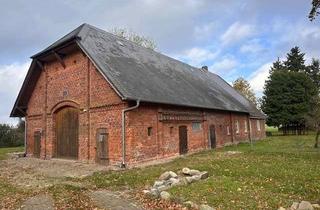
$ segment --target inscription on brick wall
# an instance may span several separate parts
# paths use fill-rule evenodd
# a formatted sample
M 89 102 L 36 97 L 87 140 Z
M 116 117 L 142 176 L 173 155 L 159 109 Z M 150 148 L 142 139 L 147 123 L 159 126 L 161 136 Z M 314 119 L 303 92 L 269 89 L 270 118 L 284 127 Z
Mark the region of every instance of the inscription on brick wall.
M 179 112 L 161 112 L 160 114 L 159 121 L 203 121 L 204 119 L 204 117 L 202 113 L 197 113 Z

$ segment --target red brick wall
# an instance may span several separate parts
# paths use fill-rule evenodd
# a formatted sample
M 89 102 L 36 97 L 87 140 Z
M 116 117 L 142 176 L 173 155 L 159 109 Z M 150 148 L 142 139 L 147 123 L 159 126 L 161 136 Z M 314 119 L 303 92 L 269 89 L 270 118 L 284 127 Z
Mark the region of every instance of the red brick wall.
M 262 139 L 266 137 L 265 126 L 265 121 L 263 120 L 255 119 L 251 118 L 250 120 L 251 128 L 251 132 L 252 140 L 257 140 Z M 258 122 L 260 125 L 260 131 L 259 131 L 257 126 Z
M 119 140 L 121 133 L 121 112 L 122 108 L 127 106 L 113 90 L 84 54 L 78 51 L 69 55 L 63 59 L 67 68 L 63 68 L 61 64 L 57 61 L 44 64 L 46 70 L 42 72 L 31 97 L 29 101 L 27 113 L 27 135 L 28 139 L 27 146 L 28 155 L 33 155 L 33 135 L 35 131 L 42 130 L 41 153 L 41 158 L 52 158 L 55 153 L 55 112 L 61 108 L 68 106 L 73 106 L 79 110 L 79 154 L 78 156 L 80 160 L 89 160 L 94 161 L 95 157 L 96 132 L 98 128 L 107 128 L 109 133 L 109 140 L 111 147 L 109 147 L 110 158 L 118 160 L 120 155 L 120 147 Z
M 35 131 L 42 131 L 41 150 L 41 157 L 51 159 L 55 153 L 55 114 L 57 110 L 66 106 L 71 106 L 79 109 L 79 160 L 94 162 L 96 157 L 96 142 L 97 130 L 101 128 L 107 129 L 108 137 L 108 154 L 111 164 L 120 164 L 122 156 L 121 127 L 121 111 L 128 106 L 128 102 L 123 102 L 105 79 L 84 54 L 80 52 L 75 52 L 64 58 L 66 69 L 57 61 L 44 64 L 46 70 L 42 72 L 29 101 L 27 113 L 27 155 L 33 155 L 33 136 Z M 242 141 L 247 141 L 249 137 L 249 124 L 248 133 L 244 131 L 245 121 L 249 121 L 248 115 L 241 113 L 231 113 L 227 111 L 214 111 L 150 104 L 142 104 L 139 108 L 126 114 L 126 158 L 129 163 L 139 162 L 175 156 L 179 155 L 179 126 L 184 125 L 188 128 L 188 152 L 195 152 L 209 147 L 209 125 L 215 125 L 217 147 Z M 160 120 L 161 115 L 165 110 L 174 113 L 187 113 L 194 115 L 201 116 L 198 121 L 201 125 L 201 130 L 192 130 L 193 120 Z M 259 121 L 261 125 L 261 131 L 257 131 L 255 119 L 250 119 L 253 140 L 265 137 L 264 121 Z M 235 121 L 239 121 L 239 133 L 236 133 Z M 148 133 L 148 127 L 153 128 L 149 137 Z M 230 136 L 227 132 L 228 126 L 230 130 Z

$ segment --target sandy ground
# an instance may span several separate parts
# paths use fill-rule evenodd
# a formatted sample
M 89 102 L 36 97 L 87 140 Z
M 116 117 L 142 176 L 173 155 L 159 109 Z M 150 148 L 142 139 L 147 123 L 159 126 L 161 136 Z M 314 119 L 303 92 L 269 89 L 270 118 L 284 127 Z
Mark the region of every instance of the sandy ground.
M 59 160 L 55 159 L 51 160 L 43 160 L 35 158 L 30 158 L 26 157 L 24 158 L 13 158 L 1 161 L 0 162 L 0 177 L 2 177 L 16 185 L 26 187 L 35 187 L 39 188 L 51 186 L 51 185 L 63 182 L 68 178 L 83 178 L 92 174 L 97 171 L 104 171 L 109 169 L 105 166 L 95 164 L 91 164 L 83 163 L 75 161 L 67 160 Z

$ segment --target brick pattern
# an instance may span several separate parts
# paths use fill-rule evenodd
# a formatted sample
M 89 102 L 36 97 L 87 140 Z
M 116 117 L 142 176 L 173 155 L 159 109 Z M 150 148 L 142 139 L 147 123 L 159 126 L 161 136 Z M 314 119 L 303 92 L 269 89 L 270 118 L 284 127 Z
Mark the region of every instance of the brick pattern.
M 78 51 L 64 57 L 65 68 L 57 61 L 53 61 L 44 65 L 45 69 L 41 74 L 29 101 L 27 112 L 27 154 L 32 157 L 34 142 L 33 136 L 35 131 L 42 131 L 41 146 L 41 158 L 49 159 L 55 156 L 55 113 L 66 106 L 71 106 L 79 109 L 79 155 L 78 159 L 84 161 L 95 162 L 96 156 L 96 150 L 97 130 L 103 128 L 107 130 L 108 154 L 110 164 L 120 164 L 122 155 L 121 128 L 121 111 L 130 105 L 126 102 L 122 101 L 102 75 L 82 52 Z M 249 119 L 247 114 L 224 111 L 212 111 L 155 104 L 142 104 L 139 108 L 126 113 L 126 159 L 129 164 L 175 156 L 179 155 L 179 126 L 187 126 L 188 132 L 188 152 L 194 152 L 209 148 L 209 125 L 215 125 L 217 147 L 249 140 L 250 135 L 255 140 L 265 137 L 264 120 L 258 120 L 260 124 L 260 132 L 257 128 L 257 119 Z M 192 129 L 192 123 L 196 121 L 188 118 L 173 118 L 173 120 L 160 120 L 162 112 L 169 112 L 175 114 L 186 113 L 197 116 L 196 122 L 200 123 L 200 129 Z M 236 121 L 239 121 L 239 133 L 236 133 Z M 245 132 L 245 122 L 249 131 Z M 251 128 L 250 133 L 249 124 Z

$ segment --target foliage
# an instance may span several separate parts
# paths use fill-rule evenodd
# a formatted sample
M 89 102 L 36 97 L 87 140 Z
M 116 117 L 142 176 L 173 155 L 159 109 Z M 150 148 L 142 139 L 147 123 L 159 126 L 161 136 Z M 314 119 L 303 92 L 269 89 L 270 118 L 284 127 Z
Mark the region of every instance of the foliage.
M 313 57 L 311 64 L 312 65 L 310 65 L 306 68 L 306 72 L 309 76 L 318 90 L 320 90 L 320 61 L 318 59 L 314 59 Z
M 312 0 L 312 7 L 310 11 L 309 16 L 308 16 L 310 21 L 311 21 L 315 20 L 316 16 L 318 16 L 320 13 L 319 8 L 320 10 L 320 0 Z
M 116 35 L 133 42 L 141 46 L 154 50 L 156 50 L 157 46 L 155 42 L 155 41 L 150 38 L 140 35 L 136 33 L 123 28 L 113 28 L 110 32 Z
M 253 90 L 252 89 L 248 81 L 243 78 L 244 77 L 240 77 L 234 81 L 233 84 L 234 89 L 235 89 L 239 92 L 249 100 L 256 105 L 257 105 L 257 100 Z
M 184 200 L 190 200 L 197 203 L 206 203 L 219 209 L 277 209 L 281 206 L 290 206 L 293 201 L 307 200 L 316 201 L 319 197 L 320 190 L 318 187 L 320 184 L 319 176 L 320 170 L 319 160 L 320 161 L 319 151 L 313 148 L 313 136 L 278 136 L 276 137 L 270 137 L 266 140 L 255 142 L 252 149 L 249 144 L 241 144 L 224 148 L 202 152 L 184 157 L 179 158 L 169 163 L 141 168 L 128 170 L 120 172 L 104 172 L 96 173 L 91 177 L 87 178 L 91 182 L 98 187 L 117 190 L 130 188 L 140 191 L 153 184 L 160 174 L 166 171 L 171 170 L 177 172 L 185 167 L 208 171 L 209 173 L 209 178 L 200 182 L 186 186 L 180 186 L 170 189 L 170 193 L 175 197 Z M 242 154 L 230 155 L 226 151 L 242 151 Z
M 262 110 L 268 115 L 267 124 L 270 126 L 281 126 L 285 128 L 288 126 L 294 126 L 300 129 L 305 127 L 305 117 L 311 109 L 311 101 L 317 94 L 317 86 L 318 81 L 317 79 L 319 75 L 315 75 L 317 70 L 316 62 L 306 68 L 305 64 L 304 53 L 301 53 L 299 47 L 295 47 L 287 54 L 287 58 L 283 63 L 278 59 L 273 65 L 270 70 L 270 75 L 265 84 L 264 91 L 264 95 L 262 99 Z
M 296 47 L 293 47 L 287 55 L 287 59 L 288 60 L 284 61 L 284 66 L 288 71 L 299 72 L 304 72 L 306 68 L 305 64 L 305 60 L 304 58 L 305 54 L 300 51 L 299 47 L 295 46 Z
M 24 123 L 26 123 L 22 120 L 21 119 L 16 127 L 8 125 L 9 124 L 0 124 L 0 147 L 11 147 L 20 146 L 24 144 Z

